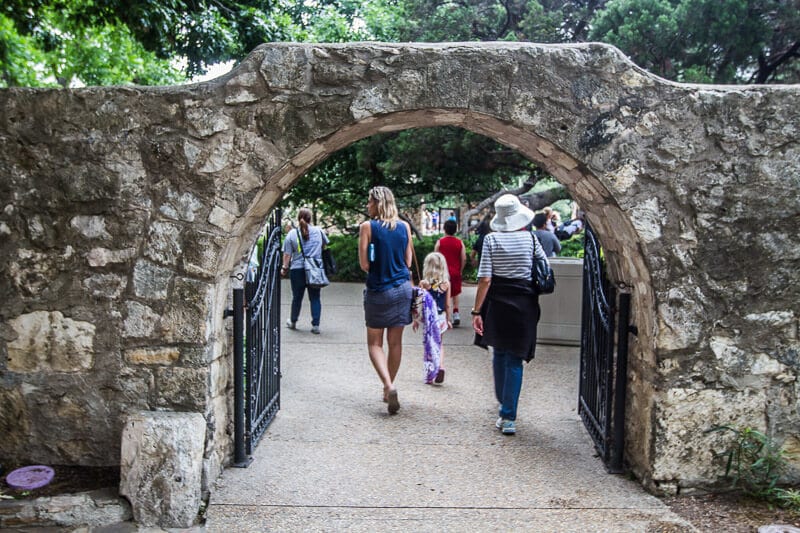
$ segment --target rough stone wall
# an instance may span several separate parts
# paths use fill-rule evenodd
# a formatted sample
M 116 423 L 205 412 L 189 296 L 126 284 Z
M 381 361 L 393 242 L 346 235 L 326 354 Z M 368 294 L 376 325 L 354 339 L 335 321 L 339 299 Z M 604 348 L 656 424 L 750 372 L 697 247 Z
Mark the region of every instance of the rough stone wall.
M 715 424 L 747 424 L 765 430 L 789 447 L 797 447 L 800 430 L 797 383 L 800 256 L 794 231 L 800 218 L 800 87 L 706 87 L 671 84 L 638 70 L 614 49 L 600 45 L 554 46 L 514 43 L 463 44 L 268 45 L 257 48 L 233 73 L 207 84 L 155 89 L 7 90 L 0 92 L 0 292 L 6 296 L 0 319 L 0 429 L 8 456 L 55 463 L 116 464 L 124 413 L 143 408 L 201 412 L 207 419 L 206 477 L 213 477 L 230 450 L 230 366 L 223 314 L 230 288 L 229 276 L 247 250 L 266 213 L 305 171 L 338 149 L 377 132 L 438 125 L 456 125 L 497 139 L 541 164 L 569 188 L 599 233 L 613 278 L 631 286 L 637 333 L 630 347 L 626 460 L 649 487 L 667 491 L 713 483 L 721 471 L 710 453 L 724 444 L 722 435 L 703 433 Z

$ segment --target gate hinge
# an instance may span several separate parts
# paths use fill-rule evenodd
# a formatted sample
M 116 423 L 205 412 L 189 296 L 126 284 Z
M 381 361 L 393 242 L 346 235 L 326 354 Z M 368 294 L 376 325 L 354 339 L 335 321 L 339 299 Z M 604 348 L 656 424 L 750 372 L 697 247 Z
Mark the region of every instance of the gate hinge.
M 231 308 L 226 308 L 223 313 L 223 319 L 231 317 L 234 315 L 234 310 Z

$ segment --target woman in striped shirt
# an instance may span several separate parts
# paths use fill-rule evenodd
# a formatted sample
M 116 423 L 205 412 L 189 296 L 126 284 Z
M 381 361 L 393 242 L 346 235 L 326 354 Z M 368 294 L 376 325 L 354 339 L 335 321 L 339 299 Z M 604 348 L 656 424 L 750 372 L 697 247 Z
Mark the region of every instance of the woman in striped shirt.
M 526 229 L 534 216 L 533 212 L 521 204 L 516 195 L 507 194 L 500 197 L 494 204 L 496 214 L 490 224 L 494 232 L 485 236 L 478 273 L 478 285 L 474 307 L 472 311 L 473 328 L 476 333 L 475 343 L 481 346 L 493 348 L 493 371 L 496 398 L 500 404 L 499 413 L 495 426 L 505 435 L 514 435 L 516 431 L 517 406 L 522 384 L 523 372 L 523 361 L 529 362 L 535 357 L 536 331 L 540 314 L 538 295 L 534 292 L 532 284 L 532 271 L 534 252 L 538 258 L 547 259 L 539 242 L 534 246 L 535 235 Z

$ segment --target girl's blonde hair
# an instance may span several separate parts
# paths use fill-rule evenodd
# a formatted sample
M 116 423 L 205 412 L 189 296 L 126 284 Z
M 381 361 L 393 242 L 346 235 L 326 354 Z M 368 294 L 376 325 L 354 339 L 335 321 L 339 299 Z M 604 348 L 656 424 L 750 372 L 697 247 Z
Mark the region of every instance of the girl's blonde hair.
M 430 252 L 425 258 L 423 266 L 423 278 L 430 282 L 439 282 L 450 281 L 447 263 L 444 255 L 438 252 Z
M 369 190 L 369 199 L 375 201 L 378 214 L 377 217 L 380 220 L 393 231 L 399 218 L 394 196 L 391 190 L 384 186 L 376 186 Z

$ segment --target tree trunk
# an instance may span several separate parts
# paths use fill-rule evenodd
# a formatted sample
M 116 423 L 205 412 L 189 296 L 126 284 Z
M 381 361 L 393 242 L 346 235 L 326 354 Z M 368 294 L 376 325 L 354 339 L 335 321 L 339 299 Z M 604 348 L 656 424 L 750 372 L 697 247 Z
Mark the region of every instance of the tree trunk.
M 523 196 L 528 202 L 528 207 L 533 210 L 537 210 L 547 206 L 558 200 L 569 197 L 564 187 L 560 185 L 542 192 L 529 195 L 524 195 L 535 185 L 535 181 L 528 180 L 521 186 L 515 189 L 509 190 L 502 190 L 479 202 L 476 206 L 471 209 L 464 211 L 461 216 L 461 233 L 462 239 L 467 239 L 470 227 L 468 225 L 470 217 L 479 213 L 488 207 L 492 206 L 495 201 L 501 196 L 505 194 L 513 194 L 519 196 Z

